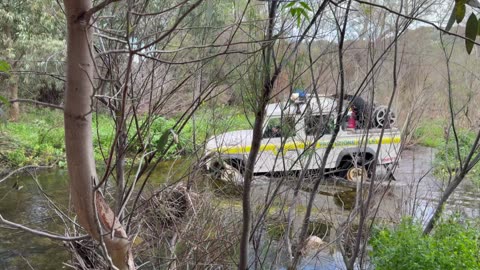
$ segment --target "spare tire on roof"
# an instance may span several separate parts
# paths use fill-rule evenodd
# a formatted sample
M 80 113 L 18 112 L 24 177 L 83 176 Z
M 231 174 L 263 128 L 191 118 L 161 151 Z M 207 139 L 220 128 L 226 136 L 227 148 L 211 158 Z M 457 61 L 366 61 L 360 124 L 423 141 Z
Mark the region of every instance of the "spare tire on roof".
M 395 124 L 396 120 L 396 116 L 394 112 L 390 109 L 389 111 L 388 108 L 389 107 L 381 105 L 383 106 L 380 106 L 376 107 L 373 113 L 373 122 L 376 127 L 381 128 L 383 127 L 388 128 L 392 127 Z M 387 116 L 387 112 L 388 110 L 388 114 Z

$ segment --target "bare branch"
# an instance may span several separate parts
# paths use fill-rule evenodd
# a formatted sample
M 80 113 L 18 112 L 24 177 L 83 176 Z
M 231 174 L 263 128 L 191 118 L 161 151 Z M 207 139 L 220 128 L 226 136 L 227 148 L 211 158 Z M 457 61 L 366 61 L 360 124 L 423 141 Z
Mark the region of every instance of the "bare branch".
M 158 12 L 146 13 L 132 12 L 132 14 L 140 16 L 153 16 L 160 15 L 164 13 L 168 12 L 179 7 L 179 6 L 183 5 L 189 1 L 190 0 L 186 0 L 184 1 L 179 3 L 175 5 L 164 10 Z
M 121 0 L 106 0 L 93 7 L 86 12 L 80 16 L 80 18 L 82 17 L 86 19 L 87 23 L 89 21 L 92 15 L 101 10 L 113 2 L 117 2 Z
M 162 40 L 173 32 L 177 27 L 186 17 L 189 13 L 190 13 L 196 8 L 203 2 L 203 0 L 199 0 L 193 4 L 192 5 L 187 11 L 180 16 L 171 28 L 171 29 L 161 36 L 155 40 L 148 44 L 137 49 L 132 52 L 135 52 L 136 53 L 145 49 L 157 43 Z
M 448 31 L 437 25 L 427 20 L 421 19 L 417 17 L 406 15 L 389 8 L 383 5 L 377 4 L 370 2 L 359 0 L 353 0 L 356 2 L 362 4 L 368 5 L 386 10 L 387 11 L 398 16 L 408 19 L 424 23 L 431 26 L 440 31 L 446 34 L 454 36 L 459 38 L 463 40 L 468 40 L 475 44 L 480 46 L 480 43 L 479 43 L 474 40 L 469 39 L 464 36 Z
M 29 99 L 15 99 L 8 101 L 11 103 L 17 103 L 15 102 L 24 103 L 30 103 L 39 105 L 55 109 L 63 110 L 63 107 L 59 105 L 48 103 L 38 101 Z
M 54 166 L 36 166 L 30 165 L 32 166 L 25 166 L 17 169 L 11 172 L 6 176 L 4 178 L 0 179 L 0 183 L 1 183 L 6 180 L 13 175 L 21 171 L 29 169 L 38 169 L 47 168 L 51 168 Z
M 0 215 L 0 223 L 2 223 L 10 227 L 28 232 L 38 236 L 50 238 L 49 239 L 64 241 L 77 241 L 87 239 L 91 238 L 88 235 L 75 237 L 66 237 L 61 235 L 53 234 L 49 232 L 46 232 L 30 228 L 23 225 L 12 222 L 5 219 L 4 219 L 2 215 Z

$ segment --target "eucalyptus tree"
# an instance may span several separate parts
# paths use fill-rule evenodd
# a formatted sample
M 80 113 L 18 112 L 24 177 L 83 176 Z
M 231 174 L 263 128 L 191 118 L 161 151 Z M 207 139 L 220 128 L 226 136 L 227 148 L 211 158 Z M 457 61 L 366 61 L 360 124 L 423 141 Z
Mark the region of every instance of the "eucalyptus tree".
M 97 176 L 93 150 L 92 125 L 92 105 L 93 86 L 91 82 L 94 70 L 94 61 L 91 53 L 92 29 L 90 25 L 92 16 L 95 11 L 91 1 L 64 1 L 67 21 L 67 76 L 64 111 L 66 153 L 70 183 L 70 192 L 72 200 L 79 222 L 90 235 L 104 243 L 107 252 L 112 264 L 119 269 L 135 269 L 129 241 L 125 231 L 97 188 Z
M 176 142 L 175 135 L 181 131 L 187 120 L 222 80 L 212 74 L 204 85 L 202 79 L 193 99 L 177 98 L 184 92 L 188 92 L 195 83 L 196 74 L 207 71 L 204 66 L 216 58 L 232 54 L 250 54 L 231 45 L 237 31 L 228 30 L 241 22 L 241 18 L 229 19 L 233 26 L 216 25 L 202 39 L 204 44 L 198 45 L 198 31 L 194 31 L 197 13 L 204 0 L 192 2 L 146 1 L 128 1 L 124 2 L 104 1 L 93 7 L 91 1 L 64 1 L 68 23 L 67 84 L 64 113 L 67 157 L 72 201 L 80 223 L 88 233 L 105 245 L 106 256 L 118 269 L 134 269 L 131 241 L 127 234 L 138 207 L 140 197 L 156 164 L 162 160 L 169 147 Z M 104 153 L 105 172 L 101 178 L 97 176 L 92 146 L 93 140 L 91 130 L 93 109 L 103 107 L 112 115 L 116 127 L 112 142 Z M 151 128 L 157 114 L 166 113 L 171 102 L 182 115 L 175 125 L 166 127 L 161 134 Z M 110 178 L 116 178 L 116 207 L 112 211 L 103 198 Z M 128 149 L 133 150 L 133 160 L 139 163 L 137 171 L 131 178 L 125 177 L 125 156 Z M 226 75 L 232 73 L 236 66 L 223 68 Z M 209 6 L 203 13 L 211 12 L 213 6 Z M 128 215 L 123 219 L 129 201 Z M 210 29 L 208 25 L 198 27 Z M 214 16 L 210 15 L 207 20 L 212 20 Z M 132 194 L 136 188 L 139 193 Z
M 10 64 L 11 68 L 10 76 L 4 81 L 8 86 L 8 93 L 1 93 L 9 95 L 9 99 L 16 100 L 18 96 L 19 83 L 22 79 L 19 74 L 22 69 L 36 69 L 40 66 L 44 66 L 50 59 L 61 60 L 64 43 L 63 35 L 64 31 L 60 26 L 63 24 L 63 15 L 61 10 L 57 4 L 50 1 L 13 1 L 8 0 L 0 2 L 0 28 L 3 34 L 0 40 L 0 59 L 6 60 Z M 10 120 L 17 120 L 20 112 L 18 102 L 13 102 L 11 106 L 10 115 Z

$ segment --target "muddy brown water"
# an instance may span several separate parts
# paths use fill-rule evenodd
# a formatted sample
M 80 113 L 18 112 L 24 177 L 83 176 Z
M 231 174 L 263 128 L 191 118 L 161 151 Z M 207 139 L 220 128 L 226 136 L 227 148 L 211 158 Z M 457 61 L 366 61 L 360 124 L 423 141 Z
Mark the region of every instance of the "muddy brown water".
M 0 214 L 5 218 L 35 228 L 63 234 L 64 230 L 63 222 L 51 209 L 48 198 L 60 206 L 62 211 L 68 211 L 68 191 L 67 174 L 65 170 L 53 170 L 34 173 L 36 182 L 31 174 L 22 174 L 0 183 Z M 412 214 L 423 221 L 431 215 L 444 184 L 432 175 L 431 170 L 434 158 L 434 149 L 418 147 L 414 150 L 408 150 L 403 153 L 401 163 L 394 173 L 397 179 L 385 194 L 378 215 L 383 219 L 394 221 L 404 214 Z M 69 261 L 69 255 L 60 242 L 34 236 L 21 231 L 9 229 L 0 224 L 0 269 L 69 269 L 61 263 Z M 348 215 L 354 201 L 356 194 L 344 188 L 330 185 L 321 187 L 322 191 L 315 199 L 313 215 L 316 219 L 338 222 Z M 459 211 L 468 217 L 478 217 L 480 213 L 480 202 L 479 189 L 468 181 L 461 185 L 449 201 L 446 208 L 447 212 Z M 302 264 L 302 269 L 341 269 L 341 260 L 328 248 L 319 254 L 307 255 Z M 253 193 L 255 202 L 262 204 L 275 182 L 273 178 L 257 177 Z M 181 161 L 176 163 L 169 162 L 162 164 L 155 175 L 156 179 L 181 177 L 186 170 L 185 168 L 175 171 L 175 167 L 187 167 Z M 302 191 L 299 197 L 300 201 L 295 208 L 296 224 L 303 212 L 308 198 L 308 192 Z M 285 254 L 268 256 L 267 260 L 278 268 L 285 265 Z M 286 198 L 287 204 L 292 193 L 291 184 L 281 188 L 281 198 Z

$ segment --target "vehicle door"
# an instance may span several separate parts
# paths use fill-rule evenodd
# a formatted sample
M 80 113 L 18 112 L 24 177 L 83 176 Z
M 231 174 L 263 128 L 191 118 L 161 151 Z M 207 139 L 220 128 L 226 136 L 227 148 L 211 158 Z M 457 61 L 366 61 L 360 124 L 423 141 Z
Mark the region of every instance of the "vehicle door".
M 305 149 L 302 155 L 301 159 L 305 165 L 311 158 L 308 165 L 308 169 L 317 169 L 321 167 L 321 162 L 324 157 L 325 151 L 331 139 L 334 126 L 334 118 L 332 114 L 321 114 L 307 113 L 304 118 L 305 124 Z M 333 153 L 329 154 L 332 155 Z
M 260 149 L 259 157 L 254 170 L 258 172 L 289 171 L 295 163 L 298 156 L 295 151 L 297 146 L 298 141 L 296 138 L 298 130 L 297 129 L 298 117 L 295 115 L 285 115 L 281 116 L 271 116 L 266 122 Z

